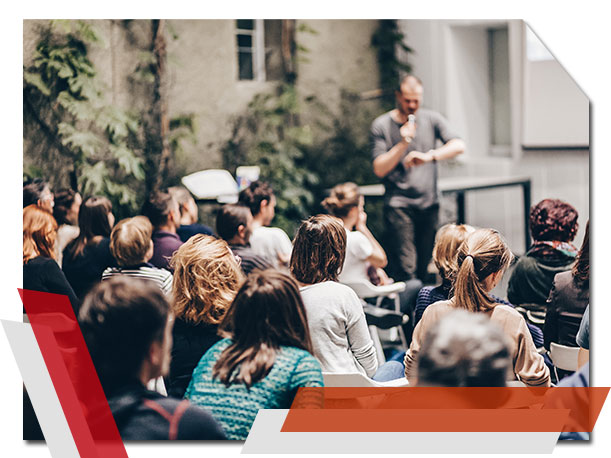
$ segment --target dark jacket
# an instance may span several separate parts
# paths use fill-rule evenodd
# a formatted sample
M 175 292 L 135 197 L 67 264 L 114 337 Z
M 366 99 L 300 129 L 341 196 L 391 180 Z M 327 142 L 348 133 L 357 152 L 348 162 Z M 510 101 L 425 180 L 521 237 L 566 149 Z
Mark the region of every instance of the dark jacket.
M 55 260 L 43 256 L 39 256 L 30 260 L 23 265 L 23 289 L 64 295 L 68 296 L 68 298 L 77 317 L 80 303 L 73 289 L 68 282 L 64 274 Z
M 563 345 L 573 347 L 577 347 L 576 337 L 584 312 L 589 302 L 589 289 L 581 289 L 577 287 L 573 281 L 573 276 L 571 271 L 567 271 L 556 275 L 554 281 L 553 286 L 548 299 L 544 330 L 544 334 L 545 348 L 549 349 L 550 342 L 554 342 Z
M 197 234 L 201 234 L 213 236 L 214 234 L 211 228 L 202 224 L 196 223 L 189 225 L 182 225 L 177 229 L 177 233 L 182 242 L 186 242 L 192 236 Z
M 548 297 L 556 274 L 570 269 L 575 260 L 575 258 L 556 251 L 552 254 L 542 255 L 537 254 L 532 249 L 523 256 L 517 262 L 509 280 L 507 295 L 510 302 L 515 305 L 532 304 L 538 304 L 544 309 Z
M 167 386 L 168 394 L 175 397 L 182 398 L 191 379 L 192 373 L 195 368 L 206 351 L 222 338 L 217 335 L 217 325 L 212 325 L 204 323 L 196 324 L 188 323 L 179 318 L 176 318 L 173 329 L 173 343 L 169 377 Z
M 188 401 L 165 397 L 155 392 L 147 390 L 138 383 L 133 383 L 114 391 L 109 398 L 108 402 L 120 434 L 123 440 L 222 440 L 226 439 L 224 431 L 208 412 L 198 407 L 191 405 Z M 170 425 L 177 424 L 176 428 Z
M 249 245 L 228 245 L 234 254 L 241 258 L 240 266 L 244 274 L 245 275 L 249 275 L 252 271 L 257 269 L 264 270 L 273 267 L 266 258 L 255 253 Z
M 108 267 L 115 267 L 117 264 L 110 250 L 110 238 L 103 238 L 99 243 L 87 245 L 79 256 L 72 258 L 68 251 L 72 245 L 72 243 L 67 246 L 63 253 L 62 269 L 67 279 L 78 298 L 82 301 L 85 296 L 95 285 L 101 281 L 103 271 Z

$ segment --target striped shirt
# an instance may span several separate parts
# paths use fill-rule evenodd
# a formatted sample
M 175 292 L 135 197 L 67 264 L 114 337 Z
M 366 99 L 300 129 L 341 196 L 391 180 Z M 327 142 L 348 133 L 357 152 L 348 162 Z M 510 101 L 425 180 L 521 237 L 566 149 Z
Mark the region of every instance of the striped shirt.
M 153 281 L 167 296 L 171 293 L 173 277 L 172 273 L 164 269 L 153 267 L 151 264 L 146 263 L 135 266 L 125 267 L 110 267 L 105 270 L 102 275 L 102 281 L 107 280 L 116 276 L 125 275 L 136 278 Z

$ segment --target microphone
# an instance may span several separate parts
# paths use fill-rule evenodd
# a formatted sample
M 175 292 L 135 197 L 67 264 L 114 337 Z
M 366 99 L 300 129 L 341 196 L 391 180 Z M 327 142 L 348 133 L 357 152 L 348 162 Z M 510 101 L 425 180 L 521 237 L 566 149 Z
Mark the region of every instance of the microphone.
M 416 124 L 415 123 L 416 118 L 414 114 L 409 114 L 408 117 L 408 124 L 412 125 Z

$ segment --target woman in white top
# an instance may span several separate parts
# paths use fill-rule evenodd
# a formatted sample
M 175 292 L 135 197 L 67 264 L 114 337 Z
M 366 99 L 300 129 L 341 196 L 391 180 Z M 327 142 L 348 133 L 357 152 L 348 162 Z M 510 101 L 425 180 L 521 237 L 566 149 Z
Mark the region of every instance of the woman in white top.
M 322 203 L 323 207 L 333 215 L 341 219 L 347 234 L 346 256 L 342 271 L 338 278 L 340 282 L 346 284 L 369 282 L 379 285 L 384 285 L 392 282 L 383 270 L 387 263 L 386 253 L 367 227 L 367 215 L 364 209 L 364 199 L 355 183 L 347 182 L 334 187 L 329 196 Z M 414 279 L 406 281 L 406 288 L 400 295 L 401 311 L 409 315 L 413 320 L 413 312 L 417 295 L 423 285 L 419 279 Z M 406 336 L 411 335 L 411 323 L 406 330 Z
M 353 290 L 337 281 L 344 262 L 346 250 L 346 232 L 340 220 L 332 216 L 320 215 L 310 218 L 302 223 L 295 238 L 290 263 L 290 272 L 300 284 L 300 289 L 307 313 L 309 328 L 312 340 L 314 356 L 318 359 L 324 372 L 346 373 L 357 372 L 372 377 L 378 368 L 378 363 L 375 349 L 369 333 L 361 302 Z

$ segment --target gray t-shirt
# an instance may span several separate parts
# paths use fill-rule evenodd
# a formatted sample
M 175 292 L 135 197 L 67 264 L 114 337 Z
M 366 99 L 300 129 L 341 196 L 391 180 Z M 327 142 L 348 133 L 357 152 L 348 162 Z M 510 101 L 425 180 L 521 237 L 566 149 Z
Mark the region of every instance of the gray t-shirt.
M 401 161 L 383 180 L 386 189 L 385 204 L 394 207 L 413 207 L 421 209 L 425 209 L 439 203 L 439 199 L 437 187 L 437 165 L 435 161 L 406 169 Z M 458 137 L 449 127 L 447 122 L 441 114 L 433 111 L 421 108 L 416 112 L 416 135 L 404 154 L 403 158 L 411 151 L 415 150 L 425 153 L 436 147 L 436 143 L 439 139 L 444 144 L 453 139 Z M 374 120 L 371 127 L 371 138 L 372 158 L 374 159 L 390 150 L 393 146 L 401 141 L 400 128 L 402 124 L 395 122 L 390 115 L 391 112 L 387 112 Z

